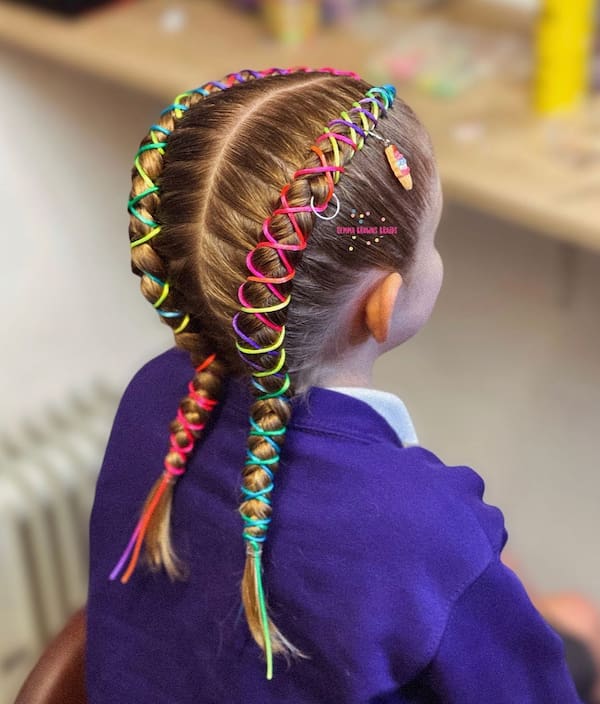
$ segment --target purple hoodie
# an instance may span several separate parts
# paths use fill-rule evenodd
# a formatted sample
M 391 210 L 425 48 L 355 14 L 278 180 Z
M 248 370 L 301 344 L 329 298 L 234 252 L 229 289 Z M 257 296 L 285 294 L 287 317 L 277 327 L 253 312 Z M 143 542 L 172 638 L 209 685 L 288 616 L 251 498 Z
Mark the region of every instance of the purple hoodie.
M 264 551 L 264 579 L 273 620 L 286 638 L 309 657 L 287 663 L 275 656 L 273 680 L 266 680 L 264 659 L 250 635 L 242 613 L 239 588 L 246 556 L 238 510 L 252 396 L 247 383 L 231 377 L 199 443 L 175 489 L 171 521 L 174 549 L 190 568 L 188 581 L 172 583 L 164 572 L 153 574 L 139 564 L 127 585 L 108 579 L 135 526 L 146 494 L 160 473 L 168 446 L 168 427 L 194 373 L 188 354 L 173 348 L 146 364 L 130 383 L 119 406 L 100 473 L 90 525 L 90 560 L 86 676 L 90 704 L 409 704 L 573 704 L 580 703 L 565 664 L 561 640 L 534 609 L 520 581 L 498 558 L 507 538 L 501 511 L 483 502 L 484 481 L 470 468 L 447 466 L 423 447 L 404 447 L 390 424 L 365 401 L 330 389 L 312 386 L 307 401 L 295 400 L 272 496 L 273 514 Z

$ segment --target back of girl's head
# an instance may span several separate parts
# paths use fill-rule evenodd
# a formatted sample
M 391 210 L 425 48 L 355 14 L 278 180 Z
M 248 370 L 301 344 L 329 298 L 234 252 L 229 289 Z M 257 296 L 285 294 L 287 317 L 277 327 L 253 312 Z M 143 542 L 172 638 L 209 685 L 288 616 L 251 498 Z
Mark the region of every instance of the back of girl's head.
M 373 86 L 353 75 L 303 70 L 295 73 L 237 74 L 223 82 L 179 97 L 142 141 L 134 169 L 130 204 L 133 271 L 141 276 L 142 291 L 174 331 L 176 345 L 188 351 L 197 371 L 171 425 L 171 448 L 165 460 L 166 471 L 149 492 L 137 532 L 136 554 L 123 581 L 128 580 L 145 537 L 147 561 L 153 570 L 164 566 L 171 577 L 183 575 L 168 538 L 173 484 L 185 470 L 187 458 L 219 396 L 224 376 L 245 377 L 257 398 L 249 412 L 248 460 L 242 469 L 241 511 L 247 550 L 242 593 L 249 629 L 269 659 L 272 651 L 299 654 L 270 621 L 262 595 L 261 554 L 273 510 L 270 497 L 279 463 L 279 452 L 291 414 L 290 397 L 320 383 L 320 371 L 336 354 L 348 335 L 340 323 L 340 310 L 371 269 L 409 274 L 419 236 L 433 204 L 437 178 L 429 137 L 409 107 L 397 98 L 389 107 L 385 93 L 370 93 L 373 103 L 363 101 Z M 398 145 L 410 166 L 414 189 L 403 189 L 385 159 L 381 136 Z M 358 224 L 351 210 L 369 213 L 369 223 L 392 226 L 393 235 L 352 238 L 337 228 Z M 316 217 L 320 204 L 328 202 L 327 216 L 339 199 L 340 214 L 331 221 Z

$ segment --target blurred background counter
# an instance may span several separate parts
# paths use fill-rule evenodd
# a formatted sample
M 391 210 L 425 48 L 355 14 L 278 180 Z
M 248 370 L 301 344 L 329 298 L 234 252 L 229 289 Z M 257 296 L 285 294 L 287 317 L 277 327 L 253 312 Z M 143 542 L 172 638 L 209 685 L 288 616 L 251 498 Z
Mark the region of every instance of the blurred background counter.
M 243 12 L 224 3 L 201 0 L 139 0 L 100 7 L 70 19 L 20 3 L 0 2 L 0 42 L 168 101 L 183 90 L 240 68 L 301 65 L 329 65 L 356 71 L 374 83 L 390 81 L 398 86 L 400 96 L 412 105 L 432 133 L 447 196 L 555 238 L 600 251 L 600 97 L 589 97 L 581 111 L 552 118 L 541 118 L 533 112 L 533 44 L 535 13 L 472 0 L 436 3 L 392 2 L 366 5 L 352 15 L 310 33 L 303 41 L 269 37 L 260 15 Z

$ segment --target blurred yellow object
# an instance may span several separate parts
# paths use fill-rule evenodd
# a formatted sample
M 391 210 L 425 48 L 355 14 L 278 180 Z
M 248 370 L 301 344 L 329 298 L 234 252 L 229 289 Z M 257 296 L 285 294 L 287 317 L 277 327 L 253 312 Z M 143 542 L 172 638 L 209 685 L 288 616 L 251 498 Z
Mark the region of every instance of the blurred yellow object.
M 261 11 L 269 32 L 282 43 L 290 45 L 298 44 L 313 35 L 319 26 L 321 4 L 319 0 L 261 0 Z
M 536 66 L 534 100 L 536 111 L 542 114 L 551 114 L 577 107 L 588 90 L 591 50 L 594 20 L 594 0 L 544 0 L 536 35 Z

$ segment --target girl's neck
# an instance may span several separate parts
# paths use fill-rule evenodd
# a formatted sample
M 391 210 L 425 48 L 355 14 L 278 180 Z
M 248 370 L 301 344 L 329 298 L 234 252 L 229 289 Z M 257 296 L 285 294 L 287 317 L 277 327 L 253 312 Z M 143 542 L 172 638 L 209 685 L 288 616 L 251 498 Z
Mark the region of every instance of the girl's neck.
M 322 366 L 319 378 L 318 385 L 324 387 L 352 387 L 373 388 L 373 366 L 377 356 L 375 348 L 372 344 L 364 344 L 353 347 L 351 354 L 342 355 L 329 365 Z

